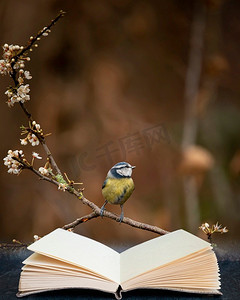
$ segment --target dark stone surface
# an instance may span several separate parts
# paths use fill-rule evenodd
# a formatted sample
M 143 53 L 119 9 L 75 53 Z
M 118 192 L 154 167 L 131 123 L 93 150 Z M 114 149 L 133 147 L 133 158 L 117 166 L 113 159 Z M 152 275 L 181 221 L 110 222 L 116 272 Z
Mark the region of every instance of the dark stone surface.
M 148 299 L 152 300 L 157 299 L 201 299 L 217 299 L 221 300 L 225 299 L 234 300 L 240 300 L 240 261 L 236 256 L 233 258 L 219 258 L 219 263 L 221 274 L 222 290 L 223 296 L 205 296 L 207 295 L 200 296 L 195 294 L 191 294 L 156 290 L 136 290 L 129 292 L 123 294 L 123 299 Z M 16 296 L 18 286 L 18 282 L 23 260 L 31 254 L 31 252 L 22 247 L 9 247 L 5 248 L 0 248 L 0 300 L 17 299 Z M 27 300 L 38 299 L 59 299 L 63 300 L 74 299 L 114 299 L 113 295 L 98 291 L 90 290 L 73 289 L 69 290 L 54 291 L 45 293 L 37 294 L 22 298 Z

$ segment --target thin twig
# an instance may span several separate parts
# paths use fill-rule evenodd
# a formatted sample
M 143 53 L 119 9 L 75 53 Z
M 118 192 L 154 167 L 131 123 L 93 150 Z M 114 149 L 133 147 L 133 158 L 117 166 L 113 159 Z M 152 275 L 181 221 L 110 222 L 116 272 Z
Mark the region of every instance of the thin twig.
M 25 103 L 19 102 L 20 105 L 22 109 L 26 115 L 30 122 L 31 121 L 32 122 L 33 121 L 31 113 L 28 111 L 24 104 Z M 16 82 L 15 81 L 15 86 L 17 86 Z
M 62 173 L 59 168 L 52 155 L 45 141 L 45 138 L 44 138 L 41 140 L 40 141 L 46 153 L 50 160 L 50 162 L 52 166 L 57 172 L 58 174 L 62 175 Z
M 35 44 L 41 36 L 43 36 L 44 33 L 49 31 L 52 26 L 55 25 L 55 24 L 59 19 L 65 15 L 65 12 L 61 10 L 57 16 L 53 19 L 49 25 L 45 27 L 41 30 L 38 33 L 35 37 L 31 38 L 27 46 L 26 46 L 16 55 L 12 58 L 16 61 L 29 50 L 30 50 L 34 43 Z
M 68 229 L 72 229 L 76 227 L 78 225 L 82 223 L 84 223 L 94 218 L 98 217 L 99 216 L 95 213 L 97 212 L 93 212 L 89 214 L 82 217 L 78 218 L 74 221 L 70 223 L 63 226 L 62 228 L 67 230 Z

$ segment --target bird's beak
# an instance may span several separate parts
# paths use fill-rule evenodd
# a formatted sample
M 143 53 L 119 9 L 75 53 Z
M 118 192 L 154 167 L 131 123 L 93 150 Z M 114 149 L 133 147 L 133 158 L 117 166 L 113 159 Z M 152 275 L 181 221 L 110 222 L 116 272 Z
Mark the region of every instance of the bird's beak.
M 132 169 L 136 168 L 136 166 L 132 166 Z

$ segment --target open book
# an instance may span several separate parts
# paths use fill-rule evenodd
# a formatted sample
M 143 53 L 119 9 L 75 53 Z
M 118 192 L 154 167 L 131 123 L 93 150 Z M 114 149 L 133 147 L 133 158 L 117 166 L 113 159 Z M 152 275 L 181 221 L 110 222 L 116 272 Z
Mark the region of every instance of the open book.
M 220 286 L 219 270 L 216 257 L 209 243 L 183 230 L 178 230 L 163 236 L 158 237 L 133 247 L 119 254 L 111 248 L 89 238 L 61 229 L 57 229 L 27 247 L 34 253 L 24 261 L 20 279 L 18 297 L 45 291 L 69 288 L 81 288 L 94 289 L 114 293 L 117 299 L 121 299 L 121 292 L 139 288 L 152 288 L 174 290 L 194 293 L 221 294 L 218 290 Z

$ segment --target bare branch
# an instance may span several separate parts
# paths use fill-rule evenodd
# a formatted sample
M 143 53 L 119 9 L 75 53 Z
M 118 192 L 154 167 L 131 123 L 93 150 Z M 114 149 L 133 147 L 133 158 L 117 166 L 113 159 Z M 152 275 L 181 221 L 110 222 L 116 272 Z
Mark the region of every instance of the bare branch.
M 71 229 L 76 227 L 76 226 L 80 224 L 88 221 L 94 218 L 98 217 L 98 215 L 94 212 L 93 212 L 89 214 L 79 218 L 72 222 L 63 226 L 62 228 L 68 230 L 66 229 Z
M 30 39 L 27 46 L 26 46 L 16 55 L 12 58 L 16 61 L 29 50 L 30 50 L 33 45 L 37 42 L 39 38 L 49 31 L 52 26 L 55 25 L 56 22 L 65 15 L 65 12 L 61 10 L 57 16 L 53 19 L 49 25 L 45 27 L 41 30 L 38 33 L 35 37 L 30 38 Z
M 133 227 L 148 231 L 149 231 L 162 235 L 169 233 L 169 232 L 162 229 L 156 226 L 154 226 L 136 221 L 126 217 L 124 217 L 121 223 L 124 223 Z M 95 211 L 87 215 L 77 219 L 74 221 L 64 226 L 63 225 L 63 229 L 71 229 L 75 228 L 78 224 L 84 223 L 94 218 L 100 217 L 100 208 L 98 207 L 97 211 Z M 108 218 L 112 219 L 118 222 L 119 222 L 120 218 L 120 217 L 108 211 L 104 211 L 104 216 Z M 86 197 L 85 200 L 87 200 Z
M 40 141 L 46 153 L 50 160 L 50 162 L 52 166 L 57 172 L 58 174 L 62 175 L 62 174 L 59 168 L 52 155 L 45 141 L 45 138 L 41 139 Z

